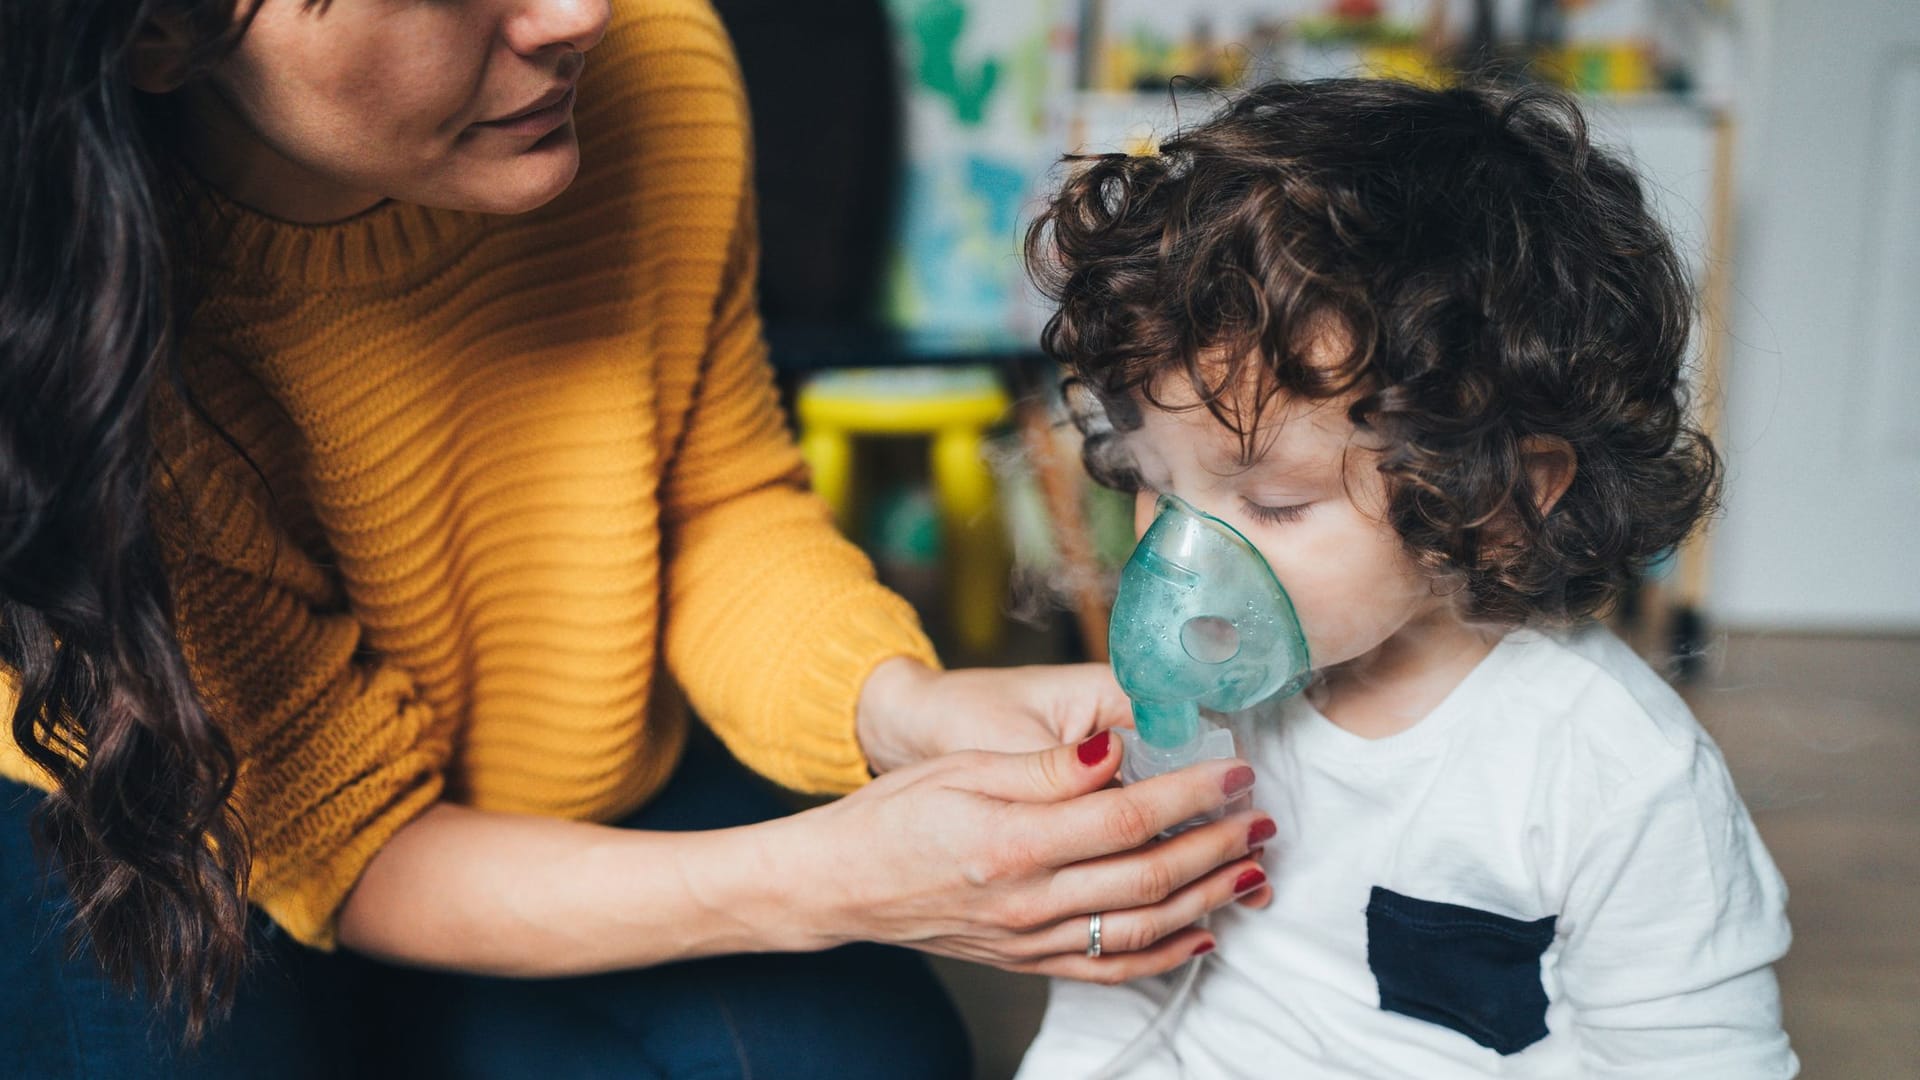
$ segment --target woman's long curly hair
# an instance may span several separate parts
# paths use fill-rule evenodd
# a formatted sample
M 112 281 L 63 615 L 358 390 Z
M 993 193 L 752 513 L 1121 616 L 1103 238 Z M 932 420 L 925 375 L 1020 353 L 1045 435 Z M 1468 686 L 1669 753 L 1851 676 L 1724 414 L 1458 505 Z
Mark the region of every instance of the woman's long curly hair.
M 89 941 L 105 971 L 124 985 L 143 985 L 155 1002 L 184 1004 L 186 1039 L 194 1041 L 229 1001 L 246 957 L 248 840 L 230 805 L 237 765 L 232 747 L 196 691 L 176 633 L 172 599 L 153 525 L 155 453 L 147 422 L 147 397 L 160 378 L 179 384 L 178 337 L 191 306 L 186 198 L 168 149 L 163 99 L 140 95 L 129 82 L 128 59 L 142 30 L 164 22 L 191 42 L 181 75 L 202 74 L 238 41 L 251 17 L 232 0 L 28 0 L 0 5 L 0 666 L 18 685 L 11 735 L 55 785 L 36 813 L 37 836 L 69 885 L 74 948 Z
M 1027 234 L 1028 269 L 1057 306 L 1042 343 L 1103 410 L 1085 446 L 1095 477 L 1124 488 L 1138 483 L 1118 447 L 1142 403 L 1156 407 L 1171 376 L 1240 437 L 1244 463 L 1255 460 L 1261 412 L 1280 394 L 1351 401 L 1348 416 L 1388 444 L 1379 466 L 1389 482 L 1388 519 L 1423 566 L 1460 581 L 1469 615 L 1507 624 L 1573 621 L 1605 610 L 1625 584 L 1687 535 L 1715 503 L 1720 464 L 1709 439 L 1689 421 L 1682 378 L 1693 306 L 1680 261 L 1630 168 L 1592 145 L 1573 101 L 1546 89 L 1429 89 L 1385 80 L 1274 81 L 1235 97 L 1218 115 L 1167 141 L 1156 155 L 1075 155 L 1064 184 Z M 1577 459 L 1571 486 L 1543 515 L 1525 463 L 1534 437 L 1563 439 Z

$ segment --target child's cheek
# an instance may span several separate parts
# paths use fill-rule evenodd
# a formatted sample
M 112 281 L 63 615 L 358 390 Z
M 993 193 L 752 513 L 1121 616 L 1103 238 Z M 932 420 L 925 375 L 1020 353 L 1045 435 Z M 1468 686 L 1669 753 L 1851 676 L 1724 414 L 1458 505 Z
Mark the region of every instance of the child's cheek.
M 1326 571 L 1327 554 L 1315 540 L 1306 521 L 1290 525 L 1263 529 L 1259 548 L 1289 597 L 1307 639 L 1311 662 L 1316 667 L 1339 660 L 1332 658 L 1345 650 L 1350 633 L 1350 606 L 1339 593 Z M 1289 533 L 1283 546 L 1274 534 L 1283 530 Z
M 1260 546 L 1288 594 L 1307 637 L 1312 664 L 1316 669 L 1347 662 L 1374 650 L 1404 623 L 1409 613 L 1409 578 L 1397 545 L 1358 522 L 1345 519 L 1339 508 L 1328 506 L 1328 513 L 1286 527 L 1285 544 L 1270 536 Z
M 1350 605 L 1314 605 L 1301 612 L 1302 624 L 1307 636 L 1311 664 L 1316 670 L 1348 662 L 1376 647 L 1379 643 L 1370 632 L 1371 626 L 1364 612 L 1357 611 Z

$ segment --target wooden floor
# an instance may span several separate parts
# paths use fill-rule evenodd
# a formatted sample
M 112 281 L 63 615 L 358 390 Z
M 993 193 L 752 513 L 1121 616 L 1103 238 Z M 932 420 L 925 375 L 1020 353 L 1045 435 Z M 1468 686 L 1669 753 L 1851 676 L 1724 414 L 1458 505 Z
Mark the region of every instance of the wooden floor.
M 1795 932 L 1793 949 L 1779 968 L 1787 1025 L 1809 1080 L 1920 1077 L 1920 639 L 1822 638 L 1740 635 L 1721 642 L 1709 678 L 1686 696 L 1728 756 L 1739 787 L 1790 889 L 1789 911 Z
M 1810 1080 L 1901 1080 L 1920 1077 L 1920 640 L 1737 634 L 1714 641 L 1706 672 L 1686 696 L 1724 750 L 1754 818 L 1791 889 L 1790 914 L 1797 937 L 1780 970 L 1788 1029 Z M 1037 981 L 957 964 L 940 964 L 976 1036 L 979 1078 L 1009 1077 L 1038 1024 L 1045 988 Z

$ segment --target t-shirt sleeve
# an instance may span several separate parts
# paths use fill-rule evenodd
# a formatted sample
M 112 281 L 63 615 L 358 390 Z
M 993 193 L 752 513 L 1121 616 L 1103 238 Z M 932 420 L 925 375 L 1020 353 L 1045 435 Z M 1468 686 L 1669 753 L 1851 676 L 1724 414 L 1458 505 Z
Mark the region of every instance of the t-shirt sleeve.
M 1794 1076 L 1799 1065 L 1781 1025 L 1778 987 L 1771 965 L 1785 953 L 1791 937 L 1785 914 L 1786 889 L 1734 788 L 1723 759 L 1709 743 L 1698 740 L 1623 787 L 1593 829 L 1573 870 L 1563 916 L 1562 982 L 1573 1012 L 1584 1075 L 1609 1080 L 1686 1077 L 1690 1080 L 1759 1080 Z

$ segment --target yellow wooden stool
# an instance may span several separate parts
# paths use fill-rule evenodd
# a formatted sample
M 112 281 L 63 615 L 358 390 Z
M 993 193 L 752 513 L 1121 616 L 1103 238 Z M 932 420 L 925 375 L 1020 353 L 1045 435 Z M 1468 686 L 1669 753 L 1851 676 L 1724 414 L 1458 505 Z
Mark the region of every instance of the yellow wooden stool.
M 950 613 L 959 642 L 976 652 L 990 651 L 1000 640 L 1007 569 L 1006 543 L 995 510 L 993 476 L 984 456 L 986 430 L 1006 413 L 1011 402 L 991 369 L 983 366 L 837 370 L 816 375 L 802 388 L 797 401 L 801 451 L 812 472 L 814 489 L 829 503 L 843 532 L 852 531 L 853 438 L 862 435 L 919 435 L 931 437 L 930 469 L 936 504 L 942 518 Z

